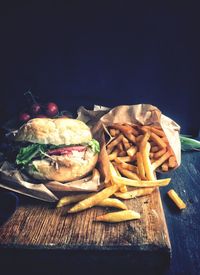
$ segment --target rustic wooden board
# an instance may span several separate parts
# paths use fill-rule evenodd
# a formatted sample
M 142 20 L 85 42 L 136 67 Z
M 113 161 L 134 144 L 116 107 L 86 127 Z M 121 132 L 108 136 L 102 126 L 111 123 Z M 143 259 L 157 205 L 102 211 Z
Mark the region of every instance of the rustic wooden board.
M 0 244 L 12 247 L 21 246 L 48 246 L 52 248 L 63 247 L 65 248 L 70 247 L 71 249 L 79 247 L 90 246 L 98 248 L 98 249 L 108 247 L 112 248 L 119 247 L 136 249 L 151 249 L 151 246 L 158 246 L 158 249 L 164 247 L 170 248 L 170 244 L 159 192 L 157 189 L 151 196 L 142 197 L 134 200 L 125 201 L 129 209 L 133 209 L 141 213 L 141 220 L 125 222 L 116 224 L 107 224 L 94 222 L 95 217 L 100 214 L 108 212 L 110 210 L 100 207 L 96 207 L 77 214 L 66 214 L 67 207 L 56 209 L 52 205 L 31 200 L 31 202 L 20 206 L 12 217 L 5 225 L 0 228 Z
M 93 221 L 97 215 L 110 211 L 110 209 L 96 207 L 77 214 L 66 214 L 67 207 L 56 209 L 54 205 L 27 198 L 21 204 L 9 221 L 0 228 L 0 249 L 4 249 L 4 255 L 6 249 L 28 249 L 52 251 L 64 250 L 70 252 L 70 261 L 72 261 L 72 252 L 76 251 L 83 256 L 80 251 L 87 251 L 88 257 L 92 256 L 94 261 L 95 251 L 99 260 L 103 255 L 105 262 L 108 258 L 106 253 L 110 252 L 109 261 L 111 261 L 111 256 L 115 257 L 115 262 L 117 262 L 117 257 L 124 257 L 122 262 L 126 263 L 127 258 L 130 264 L 136 265 L 138 258 L 148 265 L 155 266 L 163 265 L 164 262 L 168 262 L 170 256 L 171 248 L 159 191 L 157 188 L 152 195 L 131 200 L 125 202 L 129 209 L 133 209 L 141 213 L 141 220 L 130 221 L 116 224 L 112 224 L 98 223 Z

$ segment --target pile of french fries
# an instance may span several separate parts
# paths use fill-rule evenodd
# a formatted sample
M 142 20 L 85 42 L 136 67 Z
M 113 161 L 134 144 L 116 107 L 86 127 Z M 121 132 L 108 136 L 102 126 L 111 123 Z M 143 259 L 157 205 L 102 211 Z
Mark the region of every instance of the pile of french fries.
M 88 194 L 68 196 L 64 197 L 58 202 L 57 207 L 60 207 L 74 203 L 76 204 L 68 210 L 68 213 L 75 213 L 96 206 L 119 208 L 122 211 L 112 212 L 96 217 L 96 221 L 109 222 L 118 222 L 136 219 L 140 219 L 140 213 L 138 213 L 133 210 L 127 208 L 126 204 L 119 199 L 125 200 L 147 195 L 149 195 L 154 191 L 156 187 L 164 186 L 168 185 L 171 179 L 167 178 L 158 180 L 156 178 L 156 169 L 159 169 L 165 172 L 176 167 L 177 165 L 176 159 L 163 130 L 159 127 L 151 126 L 142 126 L 116 123 L 109 127 L 108 128 L 109 134 L 111 138 L 106 147 L 109 160 L 111 179 L 109 185 L 97 193 L 93 194 Z M 100 176 L 98 170 L 94 168 L 92 177 Z

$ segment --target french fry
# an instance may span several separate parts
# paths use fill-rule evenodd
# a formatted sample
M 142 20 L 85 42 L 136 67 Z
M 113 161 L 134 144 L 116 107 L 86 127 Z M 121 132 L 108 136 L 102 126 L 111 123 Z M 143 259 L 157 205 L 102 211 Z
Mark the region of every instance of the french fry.
M 124 169 L 126 169 L 135 173 L 138 173 L 138 169 L 137 166 L 130 164 L 129 164 L 125 162 L 120 162 L 120 166 Z
M 125 124 L 114 123 L 112 126 L 113 128 L 117 129 L 123 133 L 123 134 L 125 133 L 134 134 L 134 130 L 133 127 L 129 126 L 131 125 Z
M 98 204 L 103 200 L 109 197 L 115 193 L 119 188 L 119 185 L 117 184 L 115 184 L 110 186 L 106 188 L 105 188 L 101 191 L 79 202 L 74 206 L 68 210 L 68 213 L 74 213 L 79 212 L 92 207 Z
M 105 199 L 97 204 L 97 206 L 110 207 L 118 208 L 121 209 L 126 210 L 127 208 L 127 207 L 124 203 L 117 199 L 112 198 L 108 198 L 106 199 Z
M 157 135 L 155 133 L 151 133 L 151 138 L 156 144 L 162 148 L 168 147 L 167 146 L 167 144 L 161 139 L 163 138 L 161 138 Z
M 119 152 L 118 149 L 116 149 L 109 155 L 108 156 L 109 160 L 114 160 L 117 156 Z
M 157 135 L 162 138 L 163 137 L 165 137 L 165 135 L 164 131 L 159 129 L 152 126 L 151 128 L 150 126 L 150 130 Z
M 115 137 L 116 133 L 116 130 L 111 128 L 109 130 L 110 135 L 114 137 Z
M 155 170 L 162 164 L 170 157 L 172 153 L 168 150 L 167 152 L 158 159 L 152 163 L 152 167 L 154 171 Z
M 122 150 L 124 151 L 120 151 L 118 154 L 119 157 L 123 157 L 127 156 L 126 151 Z
M 127 155 L 131 157 L 132 157 L 136 154 L 137 150 L 137 147 L 135 146 L 131 146 L 127 151 Z
M 140 135 L 136 137 L 136 142 L 139 143 L 140 143 L 144 136 L 142 135 Z
M 146 177 L 148 180 L 154 180 L 155 178 L 155 176 L 153 170 L 152 165 L 149 158 L 150 147 L 150 143 L 148 142 L 145 143 L 147 144 L 142 144 L 140 147 L 142 157 L 143 161 L 144 168 Z M 142 140 L 141 144 L 143 142 Z
M 131 133 L 135 136 L 137 136 L 139 133 L 134 127 L 133 125 L 130 125 L 126 123 L 122 124 L 126 126 L 133 128 L 131 129 Z
M 160 147 L 158 146 L 152 146 L 150 151 L 153 153 L 155 153 L 159 151 L 160 149 Z
M 160 150 L 159 151 L 154 153 L 153 157 L 156 159 L 160 158 L 163 154 L 164 155 L 165 152 L 166 154 L 166 148 L 164 148 Z
M 159 147 L 163 148 L 167 147 L 167 144 L 161 139 L 163 138 L 161 138 L 156 134 L 152 132 L 150 132 L 150 134 L 151 140 L 155 142 Z M 149 129 L 144 127 L 142 127 L 141 130 L 146 133 L 149 132 Z
M 169 156 L 169 167 L 172 168 L 176 167 L 177 163 L 175 156 L 171 156 L 170 158 Z
M 173 189 L 169 190 L 167 193 L 168 195 L 173 201 L 180 210 L 184 209 L 185 207 L 186 209 L 186 205 L 178 195 Z
M 121 141 L 123 137 L 123 136 L 121 133 L 119 136 L 110 142 L 107 146 L 107 149 L 108 155 L 116 145 L 121 142 Z
M 96 217 L 95 221 L 110 222 L 120 222 L 130 220 L 136 219 L 140 219 L 140 214 L 132 210 L 124 210 L 122 211 L 114 212 L 103 215 Z
M 61 207 L 72 204 L 73 203 L 78 202 L 85 199 L 90 197 L 92 195 L 90 194 L 83 194 L 79 195 L 74 195 L 66 196 L 60 199 L 56 207 L 58 208 Z M 113 207 L 121 209 L 127 209 L 127 206 L 119 200 L 111 198 L 107 198 L 97 204 L 97 206 L 109 207 Z
M 124 146 L 125 150 L 128 150 L 131 146 L 127 138 L 123 137 L 122 141 Z
M 146 132 L 144 136 L 143 137 L 143 138 L 140 143 L 139 146 L 140 153 L 142 150 L 143 150 L 147 143 L 150 137 L 150 132 Z
M 129 133 L 123 132 L 125 133 L 123 133 L 128 140 L 133 143 L 136 143 L 136 139 L 134 135 Z
M 119 152 L 124 150 L 123 145 L 121 142 L 117 144 L 117 149 L 118 147 Z
M 111 173 L 113 174 L 114 172 L 114 174 L 120 177 L 121 177 L 121 175 L 117 167 L 117 165 L 112 165 L 112 162 L 110 165 Z M 127 187 L 123 184 L 122 185 L 121 184 L 119 188 L 120 192 L 127 192 Z M 113 170 L 113 167 L 115 171 L 115 173 Z M 113 173 L 111 172 L 113 171 Z
M 124 156 L 126 157 L 118 157 L 114 160 L 118 163 L 125 162 L 132 162 L 133 158 L 129 156 Z
M 111 171 L 114 167 L 115 172 L 115 175 L 120 176 L 121 176 L 121 175 L 117 167 L 117 164 L 115 163 L 110 163 L 110 167 Z M 112 165 L 112 169 L 111 167 Z
M 143 180 L 146 179 L 145 174 L 144 166 L 143 164 L 143 160 L 141 152 L 137 152 L 136 156 L 137 158 L 137 166 L 139 175 Z
M 150 152 L 149 153 L 149 158 L 153 159 L 152 158 L 154 157 L 154 153 Z
M 124 177 L 122 177 L 111 175 L 113 183 L 118 184 L 124 184 L 128 186 L 137 187 L 156 187 L 167 186 L 169 183 L 171 179 L 172 178 L 168 178 L 157 180 L 148 181 L 142 180 L 134 180 Z
M 127 178 L 136 180 L 140 180 L 140 179 L 137 174 L 121 167 L 122 166 L 118 165 L 118 168 L 122 175 L 126 176 Z
M 166 162 L 162 164 L 161 168 L 163 172 L 167 172 L 169 169 L 168 163 Z
M 146 188 L 138 188 L 132 191 L 126 192 L 127 193 L 116 192 L 114 195 L 119 198 L 123 199 L 127 200 L 125 199 L 130 199 L 138 197 L 147 195 L 152 193 L 155 189 L 155 188 L 148 187 Z
M 63 197 L 60 199 L 56 206 L 57 208 L 65 206 L 73 203 L 78 202 L 91 196 L 91 194 L 79 194 L 77 195 L 71 195 Z
M 124 193 L 127 192 L 127 187 L 124 185 L 123 185 L 119 188 L 120 192 L 120 193 Z

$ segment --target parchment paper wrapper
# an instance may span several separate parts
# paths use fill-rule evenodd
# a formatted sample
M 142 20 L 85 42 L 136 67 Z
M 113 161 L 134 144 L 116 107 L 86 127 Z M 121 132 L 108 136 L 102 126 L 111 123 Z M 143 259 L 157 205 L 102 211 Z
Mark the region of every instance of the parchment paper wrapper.
M 172 150 L 173 151 L 177 161 L 177 166 L 173 169 L 175 169 L 180 165 L 181 161 L 181 147 L 179 134 L 180 130 L 180 126 L 174 121 L 168 117 L 162 114 L 160 110 L 156 107 L 152 105 L 148 104 L 138 104 L 136 105 L 126 105 L 118 106 L 112 109 L 108 109 L 107 107 L 95 106 L 94 111 L 90 111 L 83 108 L 85 107 L 80 107 L 78 111 L 78 118 L 86 122 L 90 123 L 91 127 L 93 121 L 91 118 L 97 115 L 100 119 L 99 123 L 104 130 L 109 126 L 110 126 L 114 123 L 126 123 L 139 125 L 143 125 L 160 126 L 163 130 L 168 140 Z M 109 172 L 105 170 L 108 165 L 108 160 L 105 155 L 101 160 L 102 160 L 104 168 L 103 170 L 105 177 L 105 181 L 109 181 Z M 93 129 L 96 127 L 94 125 Z
M 132 124 L 143 125 L 160 126 L 163 130 L 173 151 L 176 158 L 178 164 L 176 168 L 180 165 L 181 161 L 181 147 L 179 134 L 180 130 L 180 126 L 174 121 L 161 113 L 161 112 L 157 107 L 147 104 L 140 104 L 136 105 L 130 105 L 132 106 L 125 105 L 116 107 L 111 110 L 100 119 L 105 127 L 112 125 L 114 123 L 128 123 Z
M 0 175 L 1 179 L 0 183 L 0 187 L 14 191 L 31 197 L 50 202 L 56 202 L 60 196 L 64 196 L 68 192 L 94 192 L 102 188 L 103 184 L 108 182 L 110 178 L 108 160 L 108 156 L 106 151 L 105 142 L 104 128 L 114 123 L 124 123 L 124 122 L 133 124 L 150 125 L 161 126 L 167 137 L 170 145 L 176 157 L 178 165 L 180 165 L 181 157 L 181 149 L 179 135 L 180 128 L 179 125 L 169 118 L 165 116 L 154 106 L 146 104 L 140 104 L 136 105 L 128 106 L 123 105 L 110 110 L 109 108 L 95 105 L 93 110 L 88 110 L 81 106 L 77 111 L 78 115 L 77 119 L 81 120 L 87 124 L 91 128 L 94 138 L 100 142 L 101 149 L 97 166 L 101 174 L 101 183 L 90 182 L 91 177 L 90 175 L 80 182 L 81 181 L 77 181 L 66 183 L 62 183 L 54 181 L 43 183 L 36 183 L 8 162 L 3 163 L 0 168 Z

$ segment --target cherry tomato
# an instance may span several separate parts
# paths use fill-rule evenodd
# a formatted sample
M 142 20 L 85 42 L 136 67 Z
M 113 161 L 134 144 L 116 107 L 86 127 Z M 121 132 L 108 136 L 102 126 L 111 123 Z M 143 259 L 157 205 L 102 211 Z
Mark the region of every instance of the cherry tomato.
M 21 113 L 19 116 L 19 121 L 22 122 L 26 122 L 31 119 L 31 117 L 29 113 Z
M 31 112 L 33 115 L 37 115 L 38 114 L 41 112 L 41 105 L 39 103 L 35 103 L 31 105 Z
M 55 103 L 51 102 L 49 102 L 48 104 L 47 102 L 46 109 L 46 115 L 50 117 L 53 117 L 58 114 L 58 107 Z

